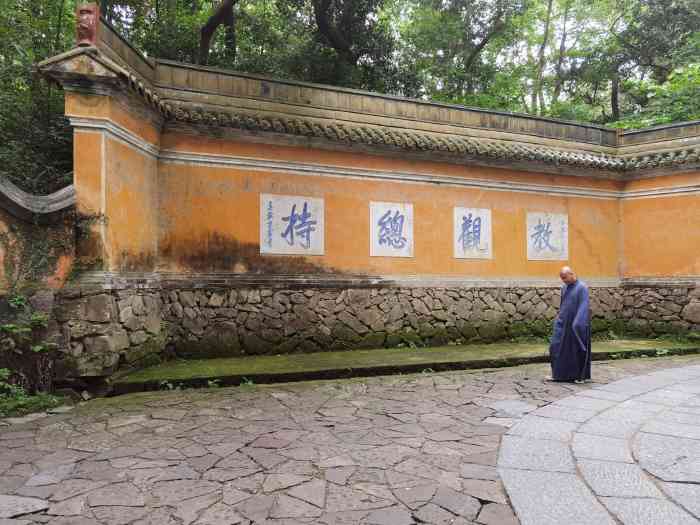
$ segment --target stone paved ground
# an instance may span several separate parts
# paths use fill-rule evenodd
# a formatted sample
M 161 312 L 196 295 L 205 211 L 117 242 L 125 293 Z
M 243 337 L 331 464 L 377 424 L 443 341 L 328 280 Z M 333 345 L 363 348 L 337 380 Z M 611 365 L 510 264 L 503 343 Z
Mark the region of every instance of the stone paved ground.
M 700 365 L 690 365 L 626 378 L 582 391 L 530 412 L 508 431 L 501 444 L 498 462 L 499 472 L 522 525 L 557 525 L 563 523 L 581 525 L 696 525 L 700 524 Z
M 407 524 L 414 523 L 507 525 L 517 523 L 495 467 L 501 438 L 510 425 L 532 410 L 591 387 L 542 382 L 547 366 L 532 365 L 508 369 L 256 387 L 143 394 L 90 402 L 74 411 L 0 429 L 0 525 L 46 523 L 57 525 L 129 524 L 152 525 L 264 523 L 269 524 Z M 667 368 L 700 364 L 698 357 L 595 363 L 593 372 L 601 383 Z M 697 442 L 689 435 L 676 444 L 697 468 Z M 662 445 L 651 441 L 639 449 L 652 457 Z M 620 473 L 598 476 L 616 487 Z M 563 408 L 554 406 L 552 414 L 540 413 L 543 418 L 560 417 Z M 688 418 L 678 415 L 667 424 L 684 425 Z M 582 408 L 563 409 L 574 419 Z M 624 416 L 611 424 L 625 426 Z M 664 461 L 659 468 L 675 468 Z

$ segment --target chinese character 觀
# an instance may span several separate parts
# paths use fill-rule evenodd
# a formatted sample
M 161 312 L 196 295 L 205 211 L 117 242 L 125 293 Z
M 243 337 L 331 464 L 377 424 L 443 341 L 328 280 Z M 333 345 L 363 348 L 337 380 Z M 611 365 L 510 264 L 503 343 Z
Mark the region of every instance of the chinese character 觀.
M 482 221 L 481 217 L 473 217 L 472 212 L 467 215 L 462 217 L 461 233 L 458 240 L 461 244 L 463 252 L 470 250 L 480 249 L 481 241 L 481 237 Z

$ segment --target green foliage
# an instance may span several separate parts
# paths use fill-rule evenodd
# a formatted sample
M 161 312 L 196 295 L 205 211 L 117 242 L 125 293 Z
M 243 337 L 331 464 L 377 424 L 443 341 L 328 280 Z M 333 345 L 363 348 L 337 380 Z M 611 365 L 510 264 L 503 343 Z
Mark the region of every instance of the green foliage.
M 67 120 L 63 115 L 63 95 L 60 90 L 49 85 L 34 73 L 33 67 L 38 62 L 70 47 L 74 29 L 73 12 L 75 5 L 73 1 L 61 0 L 17 0 L 2 3 L 0 9 L 0 137 L 0 177 L 6 177 L 24 189 L 34 193 L 49 193 L 69 184 L 72 165 L 72 134 Z
M 423 0 L 239 0 L 235 3 L 233 35 L 220 27 L 213 36 L 207 65 L 290 79 L 331 84 L 457 104 L 634 128 L 700 118 L 700 64 L 700 2 L 694 0 Z M 33 73 L 34 64 L 73 46 L 75 0 L 17 0 L 0 5 L 0 148 L 0 175 L 35 193 L 50 193 L 70 182 L 72 162 L 72 134 L 63 113 L 63 94 Z M 101 0 L 105 15 L 117 30 L 148 56 L 187 62 L 199 61 L 199 33 L 221 0 Z
M 14 311 L 0 326 L 0 384 L 0 394 L 13 397 L 27 397 L 31 394 L 50 391 L 52 387 L 51 364 L 58 346 L 54 343 L 47 341 L 48 316 L 42 312 L 35 311 L 27 297 L 18 293 L 7 298 L 7 302 Z
M 408 0 L 395 2 L 391 7 L 395 26 L 399 36 L 399 67 L 412 71 L 417 78 L 417 95 L 423 95 L 430 99 L 453 103 L 498 109 L 520 109 L 520 86 L 517 79 L 513 77 L 511 67 L 496 64 L 498 55 L 503 52 L 515 36 L 520 17 L 526 10 L 528 2 L 522 1 L 503 2 L 488 0 L 450 0 L 438 4 L 429 0 Z
M 13 417 L 22 416 L 30 413 L 42 411 L 59 406 L 65 401 L 61 398 L 50 394 L 41 393 L 34 395 L 4 396 L 0 394 L 0 417 Z
M 23 389 L 9 382 L 11 375 L 11 370 L 4 368 L 0 368 L 0 396 L 9 397 L 16 397 L 21 396 L 25 394 Z
M 450 0 L 439 3 L 428 0 L 364 0 L 356 2 L 328 1 L 328 20 L 346 45 L 345 49 L 319 25 L 318 6 L 326 3 L 306 0 L 240 0 L 236 7 L 236 52 L 228 50 L 223 29 L 214 36 L 208 64 L 293 79 L 347 86 L 482 108 L 527 112 L 572 120 L 605 123 L 618 120 L 625 127 L 693 119 L 697 103 L 694 65 L 700 49 L 700 4 L 690 0 L 627 0 L 620 2 L 609 0 L 551 0 L 530 0 Z M 216 3 L 179 0 L 157 3 L 113 0 L 114 21 L 130 39 L 150 55 L 188 61 L 197 59 L 197 29 L 203 25 Z
M 31 333 L 31 328 L 27 326 L 18 325 L 14 323 L 8 323 L 0 325 L 0 331 L 5 332 L 8 334 L 14 334 Z
M 28 302 L 26 297 L 22 295 L 13 295 L 7 300 L 10 306 L 16 309 L 23 309 L 28 306 Z
M 3 258 L 4 274 L 10 295 L 9 304 L 17 311 L 26 310 L 28 306 L 24 294 L 42 282 L 56 270 L 59 258 L 70 251 L 74 242 L 72 226 L 74 217 L 72 213 L 65 213 L 61 221 L 49 226 L 17 222 L 9 225 L 8 231 L 0 232 L 0 249 L 7 255 Z
M 62 403 L 62 399 L 53 395 L 42 393 L 35 395 L 28 395 L 25 389 L 9 382 L 12 375 L 11 370 L 4 368 L 0 368 L 0 417 L 11 417 L 18 416 L 55 407 Z
M 29 323 L 32 328 L 47 328 L 49 319 L 48 315 L 42 312 L 32 312 L 29 319 Z
M 652 80 L 628 81 L 625 88 L 638 99 L 647 101 L 636 114 L 613 124 L 623 129 L 647 127 L 682 121 L 700 120 L 700 62 L 677 69 L 668 75 L 666 82 L 658 84 Z

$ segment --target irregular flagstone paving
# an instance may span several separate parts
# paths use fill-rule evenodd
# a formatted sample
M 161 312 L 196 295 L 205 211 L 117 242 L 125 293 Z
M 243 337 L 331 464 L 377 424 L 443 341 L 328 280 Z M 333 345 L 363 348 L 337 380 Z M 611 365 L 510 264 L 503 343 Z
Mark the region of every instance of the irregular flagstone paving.
M 698 512 L 698 482 L 700 442 L 697 428 L 700 357 L 603 362 L 593 368 L 598 386 L 543 383 L 548 366 L 534 365 L 493 371 L 461 372 L 254 387 L 148 393 L 91 401 L 71 411 L 0 428 L 0 524 L 104 525 L 359 524 L 462 524 L 507 525 L 519 523 L 504 489 L 504 482 L 523 524 L 610 522 L 610 512 L 624 523 L 695 523 Z M 562 501 L 571 501 L 566 519 L 552 522 L 532 517 L 537 510 L 555 519 Z M 502 438 L 500 473 L 496 467 Z M 654 373 L 641 381 L 636 375 Z
M 700 365 L 696 364 L 626 378 L 584 390 L 528 413 L 503 438 L 498 461 L 498 470 L 522 525 L 568 524 L 573 525 L 683 525 L 700 524 Z

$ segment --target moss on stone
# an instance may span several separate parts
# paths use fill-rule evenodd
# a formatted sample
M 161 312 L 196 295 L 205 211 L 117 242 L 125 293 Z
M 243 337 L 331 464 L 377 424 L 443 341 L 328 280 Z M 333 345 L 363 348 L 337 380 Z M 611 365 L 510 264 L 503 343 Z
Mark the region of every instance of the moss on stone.
M 155 366 L 162 363 L 162 357 L 158 354 L 148 354 L 141 359 L 138 363 L 139 367 L 145 368 Z
M 532 331 L 529 324 L 525 322 L 513 322 L 508 328 L 508 333 L 510 337 L 515 338 L 523 338 L 528 337 L 533 335 Z
M 609 322 L 609 331 L 613 334 L 619 336 L 623 336 L 625 333 L 625 324 L 624 320 L 620 319 L 615 319 Z
M 423 340 L 418 333 L 410 330 L 405 330 L 403 331 L 388 335 L 385 344 L 389 348 L 400 346 L 419 347 L 425 346 Z
M 432 337 L 436 334 L 438 329 L 430 323 L 424 322 L 419 325 L 419 332 L 420 336 L 427 339 Z
M 445 345 L 454 340 L 455 339 L 451 338 L 449 332 L 444 328 L 436 328 L 433 334 L 427 340 L 427 344 L 430 346 L 440 346 Z
M 654 333 L 648 323 L 644 320 L 633 319 L 628 321 L 625 323 L 624 334 L 628 336 L 639 337 L 646 337 L 650 336 Z
M 685 337 L 686 337 L 688 341 L 695 342 L 700 342 L 700 331 L 694 331 L 687 333 Z
M 651 330 L 656 334 L 663 335 L 676 333 L 678 331 L 676 327 L 673 326 L 668 323 L 661 321 L 656 321 L 651 326 Z
M 208 337 L 198 341 L 178 341 L 175 345 L 175 352 L 178 357 L 189 359 L 197 359 L 227 357 L 235 357 L 245 355 L 241 350 L 241 346 L 237 337 L 227 337 L 223 335 L 216 337 Z
M 486 342 L 494 342 L 506 339 L 508 334 L 507 326 L 505 324 L 496 322 L 491 322 L 484 324 L 478 328 L 478 332 L 481 339 Z
M 268 378 L 277 375 L 283 380 L 288 379 L 290 375 L 315 377 L 322 376 L 324 371 L 352 371 L 353 375 L 365 375 L 373 369 L 379 369 L 384 373 L 424 367 L 433 369 L 490 367 L 521 363 L 528 360 L 546 360 L 547 345 L 542 343 L 515 344 L 511 343 L 498 343 L 424 348 L 402 348 L 302 354 L 188 361 L 183 360 L 167 362 L 154 367 L 131 373 L 121 378 L 117 383 L 129 384 L 156 383 L 167 381 L 174 383 L 196 379 L 208 379 L 224 377 L 247 377 L 255 380 L 256 376 Z M 646 340 L 617 340 L 593 343 L 593 352 L 597 355 L 656 355 L 659 350 L 671 352 L 696 351 L 699 344 L 674 341 Z
M 610 328 L 610 324 L 608 320 L 597 318 L 593 318 L 591 322 L 591 331 L 595 334 L 608 332 Z
M 478 337 L 478 333 L 477 328 L 470 324 L 465 322 L 461 322 L 457 327 L 461 335 L 466 341 L 470 341 Z
M 373 332 L 364 336 L 360 342 L 358 343 L 357 348 L 364 349 L 379 348 L 383 347 L 386 339 L 386 332 Z
M 529 323 L 531 332 L 533 336 L 540 337 L 547 337 L 551 334 L 552 328 L 552 324 L 550 321 L 540 320 L 535 320 Z

